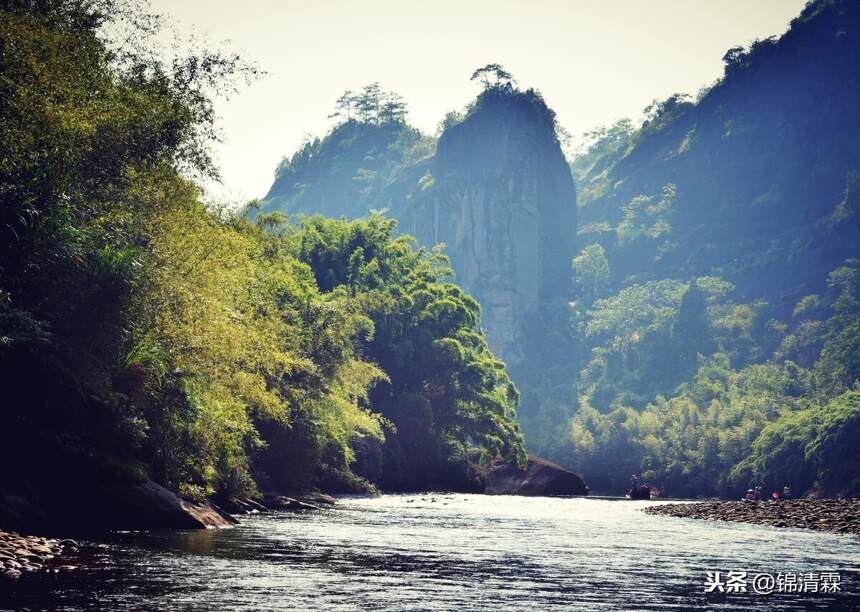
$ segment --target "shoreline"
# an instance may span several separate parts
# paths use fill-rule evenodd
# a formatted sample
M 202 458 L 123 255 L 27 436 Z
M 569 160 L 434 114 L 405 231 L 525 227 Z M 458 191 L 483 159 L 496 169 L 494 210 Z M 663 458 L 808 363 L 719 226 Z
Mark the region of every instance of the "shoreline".
M 679 518 L 756 524 L 779 528 L 794 528 L 848 535 L 860 536 L 860 499 L 802 499 L 771 501 L 705 501 L 661 504 L 640 508 L 647 514 Z M 58 573 L 77 569 L 74 559 L 80 549 L 77 541 L 34 535 L 24 535 L 18 532 L 0 529 L 0 579 L 17 580 L 27 573 Z M 320 510 L 336 505 L 336 498 L 324 494 L 315 493 L 294 497 L 275 495 L 266 496 L 262 504 L 246 499 L 235 499 L 231 514 L 235 517 L 262 512 Z
M 66 562 L 78 552 L 79 547 L 76 541 L 68 539 L 59 539 L 30 535 L 22 535 L 16 532 L 0 530 L 0 578 L 16 580 L 26 573 L 72 571 L 77 567 Z
M 644 513 L 671 517 L 765 525 L 780 528 L 796 528 L 841 534 L 860 535 L 860 499 L 842 498 L 832 499 L 799 499 L 772 501 L 718 501 L 663 504 L 642 509 Z

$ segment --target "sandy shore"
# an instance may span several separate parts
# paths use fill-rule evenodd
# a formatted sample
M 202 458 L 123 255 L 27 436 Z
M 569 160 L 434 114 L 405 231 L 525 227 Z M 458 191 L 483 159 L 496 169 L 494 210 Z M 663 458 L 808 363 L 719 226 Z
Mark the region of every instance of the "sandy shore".
M 741 522 L 767 525 L 784 528 L 799 528 L 860 535 L 860 499 L 798 499 L 790 500 L 749 502 L 745 501 L 718 501 L 659 505 L 646 508 L 642 510 L 649 514 L 688 518 Z

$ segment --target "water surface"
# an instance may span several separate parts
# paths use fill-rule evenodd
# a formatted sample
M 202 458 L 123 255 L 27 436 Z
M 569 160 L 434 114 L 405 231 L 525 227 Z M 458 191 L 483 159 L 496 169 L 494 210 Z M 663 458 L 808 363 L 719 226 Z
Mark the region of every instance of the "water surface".
M 28 576 L 15 586 L 0 585 L 0 609 L 211 610 L 337 609 L 512 610 L 529 609 L 640 610 L 701 608 L 749 610 L 840 609 L 860 608 L 860 537 L 646 515 L 638 510 L 652 502 L 583 498 L 535 498 L 449 494 L 424 494 L 342 499 L 335 509 L 317 512 L 264 514 L 246 517 L 236 529 L 187 532 L 157 532 L 120 534 L 84 544 L 85 568 L 61 576 Z M 722 595 L 704 594 L 705 572 L 741 570 L 752 572 L 841 572 L 842 594 Z

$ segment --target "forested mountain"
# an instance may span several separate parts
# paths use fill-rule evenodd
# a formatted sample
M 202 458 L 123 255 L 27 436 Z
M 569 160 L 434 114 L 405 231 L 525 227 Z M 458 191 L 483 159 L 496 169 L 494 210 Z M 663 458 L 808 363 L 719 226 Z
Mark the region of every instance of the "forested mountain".
M 677 95 L 649 107 L 641 127 L 623 121 L 597 132 L 591 147 L 567 165 L 559 144 L 556 117 L 536 90 L 521 90 L 497 63 L 474 71 L 482 91 L 463 113 L 448 113 L 434 139 L 408 126 L 404 102 L 375 84 L 337 100 L 338 125 L 282 163 L 267 198 L 249 206 L 247 215 L 204 204 L 193 178 L 215 174 L 206 146 L 215 133 L 212 95 L 255 71 L 234 55 L 201 50 L 166 63 L 153 51 L 158 23 L 126 3 L 16 0 L 0 4 L 0 380 L 0 466 L 0 513 L 2 524 L 76 524 L 120 515 L 98 505 L 118 486 L 166 487 L 191 499 L 223 499 L 269 491 L 479 488 L 476 464 L 499 458 L 523 466 L 526 447 L 582 471 L 594 490 L 620 492 L 634 471 L 673 494 L 736 494 L 752 483 L 828 493 L 858 493 L 860 421 L 860 104 L 860 4 L 846 0 L 819 0 L 808 5 L 784 36 L 727 52 L 725 76 L 694 100 Z M 109 37 L 119 25 L 130 30 L 121 42 Z
M 372 83 L 357 94 L 346 92 L 338 101 L 336 114 L 342 121 L 323 139 L 317 138 L 310 140 L 290 158 L 282 160 L 276 171 L 276 178 L 265 198 L 266 207 L 289 213 L 316 213 L 334 217 L 345 216 L 355 218 L 365 216 L 374 210 L 382 210 L 391 206 L 393 194 L 388 192 L 391 183 L 418 161 L 433 153 L 436 142 L 405 123 L 405 104 L 393 93 L 384 91 L 377 83 Z
M 576 225 L 575 190 L 555 133 L 555 116 L 536 91 L 519 91 L 506 83 L 486 87 L 462 121 L 449 126 L 440 136 L 435 156 L 418 166 L 410 178 L 418 177 L 418 186 L 392 207 L 391 214 L 398 220 L 400 229 L 416 236 L 423 244 L 445 244 L 447 254 L 452 258 L 457 280 L 477 297 L 482 305 L 484 323 L 490 343 L 513 368 L 526 360 L 523 324 L 546 304 L 566 299 L 569 293 L 568 261 L 574 252 L 574 233 Z
M 593 144 L 570 164 L 579 199 L 562 164 L 553 114 L 535 91 L 518 91 L 503 68 L 494 64 L 475 72 L 485 89 L 463 115 L 449 114 L 437 142 L 410 159 L 401 146 L 378 146 L 369 154 L 338 149 L 355 120 L 348 120 L 311 147 L 320 151 L 339 150 L 338 159 L 363 162 L 338 168 L 360 185 L 370 170 L 382 183 L 370 200 L 355 186 L 340 193 L 360 205 L 341 204 L 344 214 L 361 217 L 371 208 L 384 209 L 423 244 L 445 243 L 459 281 L 480 299 L 489 342 L 506 360 L 523 397 L 519 417 L 529 448 L 582 470 L 596 490 L 620 491 L 631 473 L 640 472 L 672 494 L 736 494 L 751 482 L 831 492 L 858 491 L 856 463 L 835 468 L 828 462 L 858 439 L 857 389 L 860 270 L 860 104 L 860 5 L 844 0 L 811 1 L 785 34 L 726 52 L 724 77 L 693 99 L 680 94 L 651 104 L 640 127 L 627 120 L 593 133 Z M 282 176 L 316 176 L 324 183 L 329 156 L 303 156 L 283 167 L 263 210 L 316 212 L 322 204 L 302 195 L 319 189 Z M 377 120 L 365 129 L 377 134 L 390 130 Z M 401 120 L 400 133 L 411 133 Z
M 857 300 L 860 245 L 860 110 L 860 4 L 826 0 L 809 4 L 784 35 L 726 52 L 724 77 L 695 100 L 677 94 L 646 109 L 646 120 L 637 130 L 625 120 L 598 132 L 593 146 L 571 164 L 580 190 L 579 255 L 572 261 L 576 284 L 574 319 L 578 358 L 580 406 L 572 428 L 568 459 L 607 485 L 618 487 L 629 474 L 640 469 L 676 493 L 736 492 L 752 481 L 828 490 L 858 490 L 856 462 L 840 467 L 836 478 L 827 458 L 848 450 L 860 431 L 854 388 L 860 373 Z
M 569 325 L 570 259 L 575 254 L 576 195 L 570 171 L 559 144 L 555 114 L 535 90 L 520 90 L 502 66 L 491 64 L 477 70 L 471 77 L 483 87 L 476 99 L 461 113 L 451 111 L 440 125 L 439 140 L 415 136 L 404 149 L 404 135 L 416 134 L 399 114 L 396 120 L 383 119 L 371 112 L 356 117 L 355 108 L 377 108 L 376 97 L 392 97 L 372 83 L 359 94 L 347 93 L 337 102 L 341 120 L 325 138 L 312 141 L 279 167 L 268 197 L 251 210 L 251 215 L 273 213 L 312 214 L 336 210 L 350 218 L 362 217 L 378 207 L 398 223 L 399 231 L 414 235 L 425 248 L 441 244 L 451 260 L 456 280 L 481 303 L 481 322 L 491 349 L 505 360 L 523 396 L 520 422 L 528 438 L 552 440 L 552 446 L 533 445 L 540 452 L 554 451 L 556 443 L 565 439 L 576 391 L 569 367 L 574 351 Z M 562 379 L 567 385 L 563 391 L 554 388 Z M 351 138 L 354 133 L 368 137 Z
M 393 98 L 373 83 L 356 96 L 348 92 L 338 102 L 338 113 L 351 112 L 324 138 L 311 141 L 277 169 L 275 182 L 260 207 L 265 212 L 340 214 L 356 219 L 378 209 L 397 220 L 401 231 L 415 236 L 425 247 L 443 243 L 460 284 L 474 295 L 482 305 L 482 320 L 491 345 L 509 364 L 517 365 L 525 359 L 522 324 L 545 303 L 567 299 L 569 292 L 568 262 L 574 253 L 576 211 L 574 186 L 555 133 L 555 117 L 537 91 L 519 91 L 501 67 L 490 64 L 472 77 L 483 82 L 483 90 L 464 114 L 448 113 L 437 141 L 423 136 L 404 122 L 403 115 L 381 116 L 371 111 L 356 118 L 356 108 L 386 108 L 383 100 Z
M 695 101 L 679 94 L 649 107 L 645 123 L 637 130 L 620 123 L 573 165 L 581 192 L 579 237 L 582 245 L 596 242 L 613 251 L 612 283 L 717 273 L 733 281 L 740 296 L 767 295 L 786 312 L 801 296 L 820 288 L 823 277 L 858 248 L 857 224 L 848 218 L 855 212 L 844 207 L 846 192 L 853 193 L 860 152 L 857 100 L 860 95 L 858 9 L 855 3 L 819 2 L 809 5 L 784 36 L 755 42 L 749 49 L 734 48 L 725 53 L 725 76 Z

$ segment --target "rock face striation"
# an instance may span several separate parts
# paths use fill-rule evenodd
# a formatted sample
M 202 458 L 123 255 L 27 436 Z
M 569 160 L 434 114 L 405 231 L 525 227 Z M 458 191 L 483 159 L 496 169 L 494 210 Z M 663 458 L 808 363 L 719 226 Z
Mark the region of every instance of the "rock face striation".
M 412 129 L 402 125 L 399 132 L 389 125 L 355 125 L 354 121 L 335 128 L 326 139 L 313 143 L 280 168 L 278 177 L 260 208 L 264 212 L 279 210 L 291 214 L 333 214 L 359 219 L 376 208 L 397 219 L 400 231 L 414 236 L 425 248 L 444 242 L 459 284 L 482 304 L 482 323 L 492 350 L 513 366 L 527 358 L 522 340 L 523 324 L 547 302 L 567 300 L 576 229 L 576 195 L 572 177 L 555 132 L 555 116 L 538 93 L 506 87 L 488 87 L 461 121 L 446 128 L 437 141 L 435 154 L 422 156 L 428 139 L 418 139 Z
M 447 129 L 439 139 L 436 156 L 421 166 L 420 188 L 392 209 L 402 231 L 414 235 L 424 245 L 444 243 L 460 284 L 481 302 L 483 323 L 491 348 L 512 366 L 523 360 L 522 323 L 545 303 L 568 297 L 569 263 L 573 255 L 576 230 L 576 195 L 570 171 L 555 135 L 553 113 L 536 93 L 489 89 L 480 96 L 474 111 L 458 124 Z

